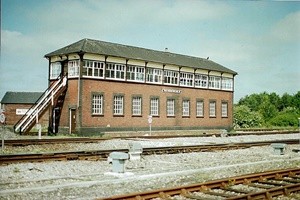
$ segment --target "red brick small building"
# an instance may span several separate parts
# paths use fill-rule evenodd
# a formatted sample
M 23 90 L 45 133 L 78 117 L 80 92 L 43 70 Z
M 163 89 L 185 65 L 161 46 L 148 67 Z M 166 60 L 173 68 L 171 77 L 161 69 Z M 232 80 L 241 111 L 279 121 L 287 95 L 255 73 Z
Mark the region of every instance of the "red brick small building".
M 10 92 L 6 92 L 1 101 L 1 107 L 5 112 L 6 121 L 6 125 L 11 126 L 15 125 L 37 101 L 43 93 L 41 92 L 12 92 L 8 91 Z M 41 118 L 39 118 L 39 123 L 41 123 L 43 127 L 48 127 L 49 120 L 47 115 L 45 115 Z
M 49 62 L 49 87 L 46 91 L 43 109 L 51 102 L 49 113 L 49 131 L 54 132 L 64 131 L 70 133 L 75 132 L 84 134 L 91 133 L 98 133 L 102 131 L 149 130 L 149 118 L 152 119 L 152 130 L 181 129 L 229 128 L 232 126 L 234 81 L 234 77 L 238 73 L 208 59 L 136 47 L 88 39 L 83 39 L 79 41 L 45 55 Z

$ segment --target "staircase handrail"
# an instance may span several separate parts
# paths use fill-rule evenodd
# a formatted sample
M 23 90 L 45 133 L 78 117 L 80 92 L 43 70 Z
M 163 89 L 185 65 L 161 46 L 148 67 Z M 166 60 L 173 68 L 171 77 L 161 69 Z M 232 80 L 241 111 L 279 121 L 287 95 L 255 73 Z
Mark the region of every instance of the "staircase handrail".
M 21 118 L 14 126 L 14 131 L 20 130 L 21 133 L 21 129 L 20 129 L 24 122 L 25 123 L 29 117 L 31 117 L 31 118 L 37 114 L 39 112 L 35 112 L 35 111 L 40 105 L 57 86 L 59 84 L 63 81 L 63 84 L 61 85 L 65 85 L 66 83 L 66 74 L 62 79 L 60 74 L 58 77 L 58 80 L 50 85 L 43 93 L 35 103 L 35 104 L 30 107 L 27 111 Z

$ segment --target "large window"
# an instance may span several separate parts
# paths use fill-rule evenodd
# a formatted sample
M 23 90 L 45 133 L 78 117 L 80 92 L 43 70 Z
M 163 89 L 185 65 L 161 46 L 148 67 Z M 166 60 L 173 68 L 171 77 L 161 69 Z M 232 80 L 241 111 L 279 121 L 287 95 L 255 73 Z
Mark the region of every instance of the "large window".
M 222 77 L 222 89 L 225 90 L 233 90 L 233 79 L 232 78 L 228 78 Z
M 140 97 L 133 97 L 132 100 L 132 115 L 135 115 L 140 116 L 142 113 L 142 98 Z
M 120 95 L 116 95 L 118 96 L 114 96 L 114 107 L 113 114 L 116 115 L 123 115 L 124 113 L 124 97 Z
M 209 117 L 216 117 L 216 101 L 210 101 L 209 106 Z
M 162 83 L 162 71 L 161 69 L 147 68 L 146 75 L 147 73 L 147 82 L 152 83 Z
M 228 103 L 226 102 L 222 102 L 222 106 L 221 109 L 222 113 L 222 117 L 228 117 Z
M 104 62 L 90 61 L 85 60 L 84 62 L 83 69 L 83 76 L 92 77 L 96 77 L 103 78 L 104 76 L 104 66 L 105 66 Z
M 194 75 L 191 73 L 180 72 L 180 86 L 193 86 L 193 81 Z
M 134 81 L 143 82 L 144 80 L 145 67 L 144 69 L 144 67 L 129 65 L 127 67 L 127 80 Z
M 71 60 L 73 61 L 69 61 L 68 64 L 68 77 L 77 77 L 79 74 L 79 60 Z
M 207 88 L 208 84 L 208 76 L 206 75 L 199 74 L 195 74 L 195 87 Z
M 220 89 L 221 83 L 221 78 L 216 76 L 210 76 L 209 79 L 209 88 Z
M 199 117 L 203 117 L 204 115 L 204 104 L 203 100 L 197 100 L 196 105 L 196 116 Z
M 106 76 L 106 78 L 111 79 L 115 79 L 124 80 L 125 78 L 125 65 L 121 64 L 107 63 L 106 68 L 106 72 L 105 70 Z
M 190 101 L 188 100 L 183 100 L 182 103 L 182 115 L 185 116 L 189 116 L 190 114 Z
M 167 116 L 175 116 L 175 100 L 173 99 L 168 99 L 167 102 Z
M 92 97 L 92 114 L 95 115 L 102 115 L 103 113 L 103 95 L 99 94 L 93 94 Z
M 156 98 L 151 98 L 150 101 L 150 115 L 154 116 L 158 116 L 159 114 L 159 98 L 154 97 Z
M 173 71 L 165 70 L 164 73 L 164 84 L 177 85 L 178 85 L 178 75 L 179 73 L 175 71 Z
M 50 66 L 50 79 L 57 79 L 59 75 L 60 75 L 62 71 L 61 70 L 61 63 L 59 62 L 54 62 L 56 63 L 51 63 Z

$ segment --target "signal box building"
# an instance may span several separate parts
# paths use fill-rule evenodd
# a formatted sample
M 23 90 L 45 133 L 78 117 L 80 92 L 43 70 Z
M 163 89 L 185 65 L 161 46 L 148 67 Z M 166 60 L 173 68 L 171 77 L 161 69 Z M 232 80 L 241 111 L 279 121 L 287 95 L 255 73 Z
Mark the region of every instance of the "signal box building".
M 46 91 L 50 104 L 47 108 L 49 112 L 49 131 L 54 132 L 63 131 L 83 133 L 99 133 L 103 131 L 134 130 L 148 130 L 150 121 L 154 130 L 180 129 L 228 128 L 232 127 L 234 79 L 236 72 L 227 68 L 208 59 L 166 52 L 88 39 L 83 39 L 79 41 L 45 55 L 49 62 L 49 87 Z M 51 89 L 56 85 L 60 85 L 59 89 Z M 50 90 L 52 91 L 49 98 Z

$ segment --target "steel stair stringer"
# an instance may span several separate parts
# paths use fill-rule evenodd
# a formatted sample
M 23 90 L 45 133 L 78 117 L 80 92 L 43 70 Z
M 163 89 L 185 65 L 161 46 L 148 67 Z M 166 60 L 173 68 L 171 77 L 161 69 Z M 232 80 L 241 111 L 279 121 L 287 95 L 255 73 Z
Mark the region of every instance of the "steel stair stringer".
M 41 96 L 37 101 L 23 116 L 14 126 L 14 130 L 15 132 L 24 133 L 28 132 L 34 126 L 49 107 L 51 104 L 54 105 L 55 99 L 61 95 L 61 93 L 65 92 L 65 91 L 67 87 L 67 76 L 63 76 L 65 77 L 60 78 L 56 81 L 52 83 L 49 87 Z

